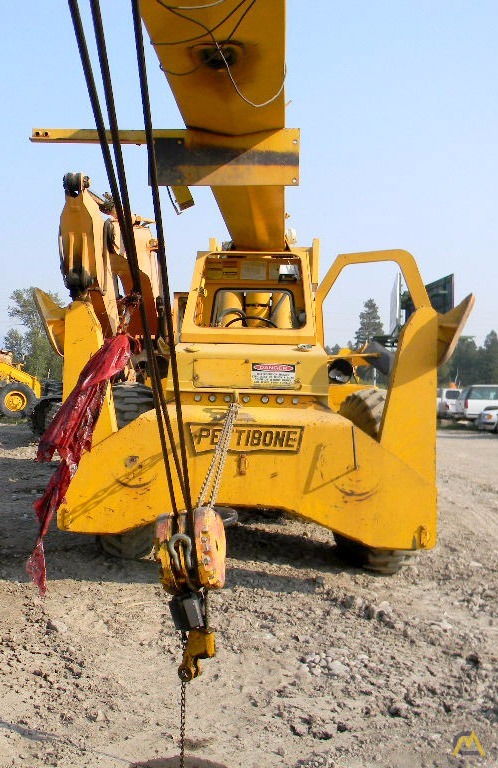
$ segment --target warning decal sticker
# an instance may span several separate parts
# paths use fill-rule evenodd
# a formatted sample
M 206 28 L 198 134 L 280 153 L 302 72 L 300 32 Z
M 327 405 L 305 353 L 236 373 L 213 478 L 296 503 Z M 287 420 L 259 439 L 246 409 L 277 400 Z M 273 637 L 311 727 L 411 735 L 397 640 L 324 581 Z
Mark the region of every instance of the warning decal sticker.
M 267 387 L 294 387 L 296 379 L 296 364 L 268 363 L 251 363 L 251 380 L 253 385 Z

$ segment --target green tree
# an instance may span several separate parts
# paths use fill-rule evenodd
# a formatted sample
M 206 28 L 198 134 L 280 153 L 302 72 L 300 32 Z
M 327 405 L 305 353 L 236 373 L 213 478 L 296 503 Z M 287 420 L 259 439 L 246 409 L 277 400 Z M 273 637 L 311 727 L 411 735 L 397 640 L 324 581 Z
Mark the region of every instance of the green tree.
M 364 304 L 363 310 L 359 316 L 359 327 L 355 334 L 355 347 L 359 348 L 370 342 L 375 336 L 384 334 L 383 324 L 380 319 L 378 307 L 376 303 L 373 299 L 368 299 Z
M 376 336 L 384 334 L 383 324 L 380 319 L 378 307 L 376 303 L 373 299 L 369 299 L 364 302 L 363 310 L 359 316 L 359 327 L 355 334 L 354 348 L 360 349 L 367 345 Z M 380 375 L 373 367 L 367 366 L 361 366 L 358 369 L 358 376 L 366 382 L 370 382 L 377 384 L 380 380 Z
M 478 349 L 477 354 L 476 366 L 477 372 L 477 380 L 481 383 L 494 383 L 498 382 L 498 335 L 493 329 L 486 337 L 484 341 L 484 345 Z
M 13 353 L 13 358 L 15 362 L 22 362 L 24 359 L 24 339 L 23 334 L 18 331 L 17 329 L 11 328 L 4 337 L 3 348 Z
M 58 379 L 62 378 L 62 358 L 54 352 L 49 342 L 42 322 L 36 307 L 33 288 L 17 289 L 10 296 L 11 304 L 8 309 L 9 316 L 24 328 L 22 332 L 16 328 L 10 328 L 4 338 L 3 347 L 13 352 L 16 361 L 23 363 L 25 370 L 41 379 L 49 378 Z M 53 293 L 48 293 L 55 302 L 59 302 L 58 296 Z
M 448 363 L 440 369 L 440 373 L 439 380 L 442 384 L 450 382 L 455 382 L 460 386 L 465 386 L 476 382 L 478 349 L 473 337 L 469 336 L 461 336 L 458 342 L 452 357 Z

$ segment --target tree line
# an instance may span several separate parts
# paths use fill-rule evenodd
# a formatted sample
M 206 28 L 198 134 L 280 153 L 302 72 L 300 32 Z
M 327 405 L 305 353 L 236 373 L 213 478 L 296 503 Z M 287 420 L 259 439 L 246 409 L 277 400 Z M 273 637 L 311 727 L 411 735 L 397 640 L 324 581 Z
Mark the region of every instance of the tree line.
M 4 337 L 2 347 L 6 350 L 12 352 L 15 364 L 22 364 L 23 369 L 40 380 L 51 379 L 62 380 L 62 359 L 52 348 L 49 342 L 35 303 L 33 287 L 24 289 L 16 289 L 9 297 L 11 303 L 8 308 L 8 315 L 17 324 L 8 330 Z M 56 303 L 60 303 L 59 297 L 54 293 L 48 294 Z
M 473 384 L 481 384 L 498 383 L 498 334 L 492 329 L 487 335 L 482 346 L 477 346 L 474 338 L 470 336 L 461 336 L 450 360 L 438 370 L 438 382 L 442 385 L 454 382 L 461 387 Z

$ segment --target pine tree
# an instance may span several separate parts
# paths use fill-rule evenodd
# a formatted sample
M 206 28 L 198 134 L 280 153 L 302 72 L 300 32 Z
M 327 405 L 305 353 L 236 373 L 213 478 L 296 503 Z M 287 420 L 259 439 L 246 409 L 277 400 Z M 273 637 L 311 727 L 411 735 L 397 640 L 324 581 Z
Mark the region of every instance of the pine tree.
M 363 310 L 359 316 L 359 320 L 360 324 L 358 329 L 355 334 L 355 347 L 360 348 L 367 344 L 372 340 L 374 336 L 383 335 L 384 332 L 383 325 L 380 319 L 378 307 L 376 303 L 373 299 L 368 299 L 364 304 Z
M 355 334 L 354 349 L 363 349 L 372 340 L 374 336 L 383 335 L 384 331 L 382 323 L 380 319 L 378 307 L 376 303 L 373 299 L 368 299 L 364 304 L 363 310 L 359 316 L 359 327 Z M 378 377 L 377 371 L 373 367 L 361 366 L 358 369 L 358 376 L 366 382 L 377 383 Z

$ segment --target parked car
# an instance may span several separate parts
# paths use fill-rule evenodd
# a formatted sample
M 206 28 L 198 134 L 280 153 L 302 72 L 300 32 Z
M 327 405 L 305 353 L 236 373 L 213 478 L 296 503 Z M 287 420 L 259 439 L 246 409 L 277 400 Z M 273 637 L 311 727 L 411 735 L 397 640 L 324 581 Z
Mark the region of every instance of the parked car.
M 498 404 L 494 406 L 487 406 L 484 410 L 480 412 L 477 418 L 476 423 L 478 429 L 491 432 L 498 433 Z
M 437 397 L 436 401 L 437 407 L 437 419 L 452 419 L 455 412 L 455 407 L 456 401 L 461 391 L 460 389 L 454 388 L 439 388 L 437 391 Z
M 485 385 L 472 385 L 464 389 L 460 394 L 455 402 L 455 410 L 453 418 L 472 421 L 476 420 L 479 414 L 489 406 L 498 406 L 498 384 L 487 384 Z

